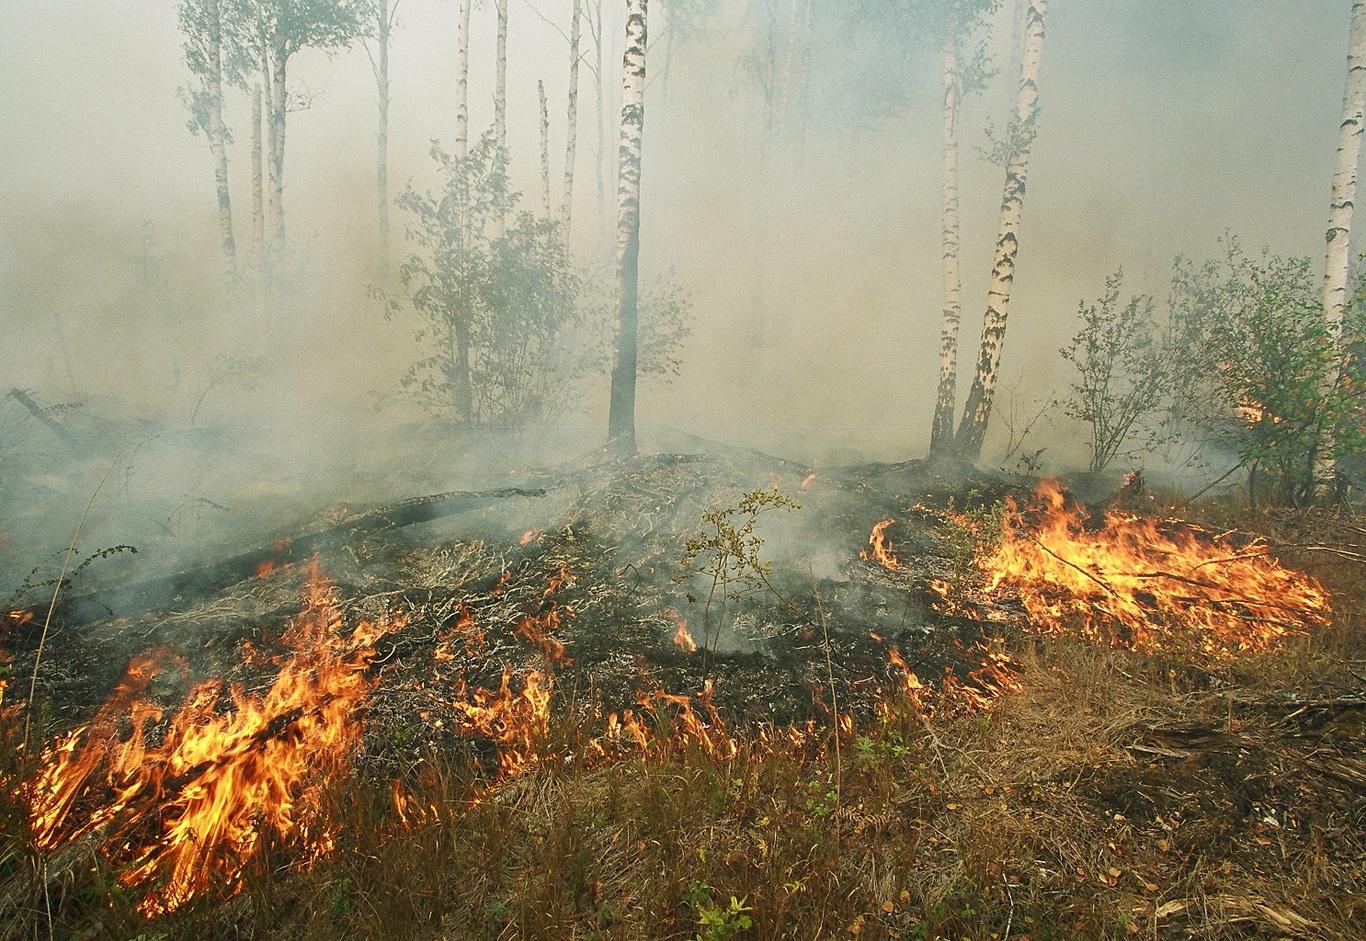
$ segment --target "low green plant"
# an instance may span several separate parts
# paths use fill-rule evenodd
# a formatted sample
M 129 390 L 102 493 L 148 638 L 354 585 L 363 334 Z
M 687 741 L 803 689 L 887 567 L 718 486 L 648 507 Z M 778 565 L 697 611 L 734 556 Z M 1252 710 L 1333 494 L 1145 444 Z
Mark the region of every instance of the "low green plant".
M 697 921 L 698 930 L 693 941 L 724 941 L 752 928 L 752 920 L 748 913 L 753 910 L 747 903 L 747 899 L 730 896 L 728 904 L 723 906 L 712 900 L 712 888 L 703 882 L 694 882 L 685 893 L 684 901 L 692 909 Z

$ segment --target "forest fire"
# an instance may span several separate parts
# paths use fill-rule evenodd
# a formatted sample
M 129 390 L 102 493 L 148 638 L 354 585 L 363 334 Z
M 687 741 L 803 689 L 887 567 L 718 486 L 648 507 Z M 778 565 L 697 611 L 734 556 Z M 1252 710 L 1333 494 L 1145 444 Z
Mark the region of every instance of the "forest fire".
M 457 685 L 455 707 L 463 714 L 473 732 L 497 744 L 499 773 L 501 777 L 512 777 L 524 772 L 537 762 L 541 745 L 548 730 L 553 682 L 548 675 L 539 671 L 531 671 L 524 678 L 521 691 L 514 693 L 511 687 L 511 671 L 504 669 L 499 689 L 495 691 L 480 689 L 468 690 L 463 681 Z
M 680 619 L 672 639 L 674 646 L 686 653 L 690 654 L 696 652 L 698 646 L 688 628 L 686 619 Z
M 120 868 L 122 885 L 144 891 L 139 909 L 148 916 L 171 912 L 211 887 L 231 894 L 240 887 L 240 874 L 267 834 L 295 846 L 306 860 L 325 854 L 333 841 L 317 811 L 326 782 L 347 764 L 360 740 L 362 726 L 355 714 L 375 683 L 367 672 L 378 638 L 401 625 L 396 621 L 361 622 L 347 635 L 332 587 L 313 564 L 304 592 L 304 609 L 283 637 L 289 649 L 271 686 L 259 695 L 217 680 L 197 684 L 170 720 L 158 745 L 151 742 L 163 711 L 143 698 L 149 684 L 172 658 L 157 652 L 135 658 L 115 692 L 92 721 L 74 730 L 42 755 L 40 772 L 27 792 L 31 829 L 37 844 L 48 849 L 89 833 L 100 833 L 104 854 Z M 126 739 L 117 733 L 126 720 L 131 730 Z
M 1046 481 L 1037 488 L 1038 505 L 1024 510 L 1012 501 L 1003 520 L 1000 546 L 979 562 L 992 592 L 1007 587 L 1016 590 L 1034 628 L 1047 633 L 1076 633 L 1141 652 L 1194 650 L 1216 658 L 1275 649 L 1286 636 L 1328 626 L 1331 613 L 1327 594 L 1314 578 L 1281 566 L 1260 541 L 1232 546 L 1227 534 L 1215 534 L 1185 522 L 1143 518 L 1120 512 L 1106 512 L 1101 526 L 1088 528 L 1085 508 L 1069 507 L 1057 481 Z
M 875 523 L 868 541 L 870 547 L 859 554 L 862 559 L 870 559 L 888 570 L 899 571 L 902 565 L 893 553 L 893 546 L 890 540 L 886 535 L 886 529 L 895 522 L 895 518 L 888 518 Z

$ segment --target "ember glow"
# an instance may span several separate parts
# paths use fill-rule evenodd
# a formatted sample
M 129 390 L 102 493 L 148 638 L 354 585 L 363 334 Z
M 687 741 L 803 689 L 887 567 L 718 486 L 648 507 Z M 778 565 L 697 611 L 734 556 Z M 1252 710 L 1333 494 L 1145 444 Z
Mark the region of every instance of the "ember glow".
M 886 535 L 887 528 L 895 522 L 895 518 L 887 518 L 874 525 L 868 541 L 869 549 L 863 550 L 860 554 L 861 558 L 868 559 L 876 562 L 886 569 L 894 571 L 900 570 L 901 564 L 894 554 L 892 543 Z
M 50 849 L 87 833 L 100 833 L 103 853 L 119 867 L 123 886 L 144 892 L 138 908 L 149 917 L 173 911 L 210 888 L 230 894 L 240 889 L 240 874 L 267 834 L 295 848 L 305 861 L 328 852 L 333 841 L 317 812 L 325 781 L 343 772 L 361 738 L 362 726 L 356 715 L 375 682 L 367 673 L 377 640 L 400 625 L 395 621 L 362 622 L 346 634 L 333 589 L 314 564 L 304 591 L 304 610 L 283 637 L 289 649 L 270 688 L 258 695 L 217 680 L 197 684 L 170 720 L 160 745 L 148 744 L 148 732 L 163 718 L 161 709 L 143 698 L 148 685 L 171 658 L 155 653 L 136 657 L 112 697 L 91 722 L 76 728 L 43 754 L 41 771 L 29 789 L 30 824 L 36 843 Z M 118 734 L 125 720 L 130 729 L 126 739 Z
M 1102 526 L 1087 528 L 1085 508 L 1068 506 L 1058 482 L 1045 480 L 1036 491 L 1036 505 L 1024 509 L 1011 500 L 1003 519 L 1000 546 L 979 562 L 991 591 L 1016 590 L 1034 628 L 1045 633 L 1075 633 L 1141 652 L 1194 650 L 1216 658 L 1275 649 L 1287 636 L 1329 626 L 1331 612 L 1327 593 L 1314 578 L 1281 566 L 1259 540 L 1235 545 L 1229 534 L 1216 534 L 1182 521 L 1145 518 L 1119 512 L 1106 512 Z

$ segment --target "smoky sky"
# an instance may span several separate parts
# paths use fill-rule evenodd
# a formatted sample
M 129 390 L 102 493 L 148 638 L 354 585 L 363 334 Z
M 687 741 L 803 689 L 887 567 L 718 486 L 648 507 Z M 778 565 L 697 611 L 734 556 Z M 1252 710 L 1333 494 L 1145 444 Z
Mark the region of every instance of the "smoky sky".
M 813 53 L 812 80 L 857 74 L 860 80 L 813 88 L 798 154 L 789 136 L 773 135 L 763 161 L 763 103 L 740 60 L 752 47 L 761 4 L 726 0 L 707 30 L 668 42 L 669 3 L 654 1 L 644 146 L 642 264 L 647 279 L 669 271 L 693 299 L 695 323 L 676 382 L 642 388 L 640 421 L 803 455 L 899 459 L 924 453 L 934 393 L 940 310 L 941 133 L 939 72 L 932 48 L 879 58 L 852 34 L 871 26 L 824 19 Z M 1001 387 L 1022 399 L 1060 393 L 1068 375 L 1055 352 L 1072 331 L 1077 301 L 1100 294 L 1106 274 L 1123 265 L 1128 289 L 1164 295 L 1172 256 L 1210 257 L 1225 230 L 1281 253 L 1320 257 L 1345 67 L 1349 0 L 1057 0 L 1050 8 L 1040 93 L 1041 117 L 1031 165 Z M 132 408 L 182 416 L 169 376 L 209 369 L 246 338 L 224 299 L 208 146 L 189 132 L 176 88 L 187 84 L 173 2 L 54 0 L 0 6 L 0 314 L 5 384 L 109 396 Z M 404 324 L 385 321 L 366 294 L 374 239 L 375 86 L 364 50 L 329 57 L 307 51 L 292 61 L 291 83 L 312 105 L 289 116 L 285 204 L 292 248 L 309 274 L 277 335 L 281 399 L 297 410 L 356 411 L 395 382 L 413 352 Z M 455 2 L 403 0 L 392 48 L 391 188 L 432 185 L 431 138 L 451 139 L 455 107 Z M 1003 171 L 977 157 L 988 122 L 1004 127 L 1013 104 L 1009 20 L 1002 13 L 989 46 L 998 76 L 965 104 L 960 125 L 964 375 L 969 377 L 990 269 Z M 567 45 L 541 16 L 566 25 L 569 0 L 511 0 L 508 119 L 514 178 L 530 209 L 539 205 L 536 80 L 544 80 L 550 100 L 552 176 L 557 202 L 564 160 Z M 606 205 L 598 206 L 596 91 L 591 71 L 582 72 L 573 246 L 586 267 L 605 265 L 610 245 L 622 10 L 608 3 Z M 488 2 L 474 10 L 470 68 L 471 128 L 478 133 L 492 122 L 494 11 Z M 247 98 L 234 92 L 226 102 L 235 216 L 242 246 L 249 237 Z M 893 84 L 905 107 L 871 118 L 849 97 Z M 606 416 L 605 394 L 577 416 L 587 440 Z M 1059 423 L 1057 454 L 1082 454 L 1078 429 Z M 397 255 L 403 214 L 394 212 Z

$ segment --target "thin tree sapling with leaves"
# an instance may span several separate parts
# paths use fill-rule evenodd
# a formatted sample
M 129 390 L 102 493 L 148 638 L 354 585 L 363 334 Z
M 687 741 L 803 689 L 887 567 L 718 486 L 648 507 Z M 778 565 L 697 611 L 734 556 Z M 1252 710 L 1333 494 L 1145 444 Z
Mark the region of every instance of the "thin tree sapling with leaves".
M 1083 327 L 1059 353 L 1075 368 L 1076 377 L 1063 404 L 1066 415 L 1090 426 L 1090 472 L 1101 473 L 1116 459 L 1134 455 L 1137 438 L 1147 432 L 1150 439 L 1153 433 L 1146 420 L 1158 413 L 1166 402 L 1170 358 L 1158 341 L 1151 297 L 1139 295 L 1121 304 L 1122 270 L 1107 278 L 1104 294 L 1093 304 L 1082 303 L 1078 311 Z

